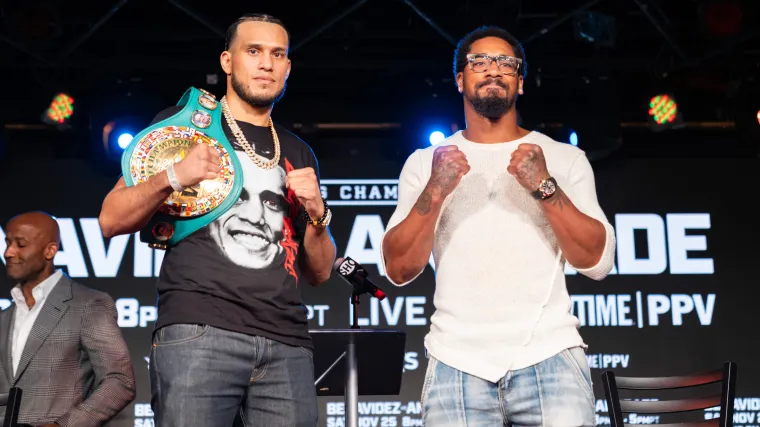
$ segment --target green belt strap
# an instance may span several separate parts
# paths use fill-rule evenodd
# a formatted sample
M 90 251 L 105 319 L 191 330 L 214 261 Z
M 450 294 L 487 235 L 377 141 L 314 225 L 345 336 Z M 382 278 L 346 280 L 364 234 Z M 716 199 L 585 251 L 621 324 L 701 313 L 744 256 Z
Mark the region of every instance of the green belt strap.
M 171 117 L 156 123 L 139 132 L 123 153 L 121 164 L 123 177 L 127 186 L 133 186 L 163 171 L 169 165 L 165 159 L 163 164 L 157 167 L 156 162 L 168 155 L 159 156 L 161 149 L 171 148 L 175 151 L 187 151 L 197 143 L 207 143 L 219 151 L 224 170 L 219 179 L 226 184 L 228 192 L 214 199 L 195 199 L 194 195 L 200 187 L 195 186 L 182 192 L 183 200 L 192 200 L 189 204 L 172 203 L 172 200 L 180 196 L 180 192 L 174 192 L 153 216 L 147 226 L 140 231 L 140 239 L 154 248 L 163 249 L 176 245 L 180 240 L 211 223 L 233 206 L 240 196 L 243 186 L 243 171 L 234 149 L 225 136 L 222 125 L 223 116 L 221 107 L 213 95 L 206 91 L 191 86 L 184 94 L 177 105 L 184 107 Z M 154 142 L 171 140 L 170 144 L 158 144 Z M 168 159 L 175 162 L 180 159 Z M 229 185 L 230 179 L 232 183 L 230 190 Z

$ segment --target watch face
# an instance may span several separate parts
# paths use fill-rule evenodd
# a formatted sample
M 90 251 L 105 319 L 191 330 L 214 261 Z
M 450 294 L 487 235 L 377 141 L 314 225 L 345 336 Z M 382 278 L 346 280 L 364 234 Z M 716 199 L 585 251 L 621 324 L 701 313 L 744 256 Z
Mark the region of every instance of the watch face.
M 550 195 L 554 193 L 556 191 L 556 187 L 554 183 L 550 180 L 547 180 L 542 183 L 541 187 L 541 191 L 546 195 Z

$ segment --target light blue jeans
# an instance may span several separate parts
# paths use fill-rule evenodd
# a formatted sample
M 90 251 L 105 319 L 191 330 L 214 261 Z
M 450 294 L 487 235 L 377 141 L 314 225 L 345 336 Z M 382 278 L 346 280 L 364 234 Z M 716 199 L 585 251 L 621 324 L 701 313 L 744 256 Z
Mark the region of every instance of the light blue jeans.
M 565 427 L 595 426 L 595 401 L 590 374 L 584 350 L 578 346 L 564 351 L 533 366 L 509 372 L 496 383 L 470 375 L 447 365 L 430 356 L 422 393 L 423 418 L 425 427 L 476 427 L 509 426 L 513 427 L 532 426 Z

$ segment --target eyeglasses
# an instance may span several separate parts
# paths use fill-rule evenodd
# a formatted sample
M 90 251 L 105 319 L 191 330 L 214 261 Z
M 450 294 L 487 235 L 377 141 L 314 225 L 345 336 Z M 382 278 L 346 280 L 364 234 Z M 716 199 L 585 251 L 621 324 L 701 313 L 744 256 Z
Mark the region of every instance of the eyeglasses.
M 493 62 L 496 62 L 498 69 L 505 74 L 513 76 L 517 75 L 523 59 L 505 55 L 492 56 L 483 54 L 468 54 L 467 58 L 470 68 L 473 72 L 479 73 L 486 72 Z

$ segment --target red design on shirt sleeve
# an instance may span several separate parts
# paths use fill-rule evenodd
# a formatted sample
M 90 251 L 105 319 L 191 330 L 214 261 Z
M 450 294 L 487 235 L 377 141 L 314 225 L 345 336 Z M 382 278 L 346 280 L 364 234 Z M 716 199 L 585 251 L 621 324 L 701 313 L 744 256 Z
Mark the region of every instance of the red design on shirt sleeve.
M 289 210 L 288 214 L 284 219 L 284 229 L 283 238 L 280 243 L 284 250 L 286 255 L 284 265 L 287 272 L 296 279 L 296 286 L 298 283 L 298 276 L 295 270 L 295 263 L 298 252 L 298 243 L 294 240 L 295 230 L 293 222 L 298 219 L 301 205 L 299 201 L 292 190 L 288 188 L 286 194 L 286 199 L 289 205 Z M 284 160 L 286 174 L 291 172 L 294 168 L 286 158 Z

